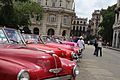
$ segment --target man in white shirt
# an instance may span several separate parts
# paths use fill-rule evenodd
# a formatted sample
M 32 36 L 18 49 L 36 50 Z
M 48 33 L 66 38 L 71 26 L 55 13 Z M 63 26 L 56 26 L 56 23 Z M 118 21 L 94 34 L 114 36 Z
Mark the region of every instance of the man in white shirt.
M 85 45 L 82 35 L 79 40 L 77 42 L 78 47 L 81 49 L 81 54 L 84 48 L 85 50 Z

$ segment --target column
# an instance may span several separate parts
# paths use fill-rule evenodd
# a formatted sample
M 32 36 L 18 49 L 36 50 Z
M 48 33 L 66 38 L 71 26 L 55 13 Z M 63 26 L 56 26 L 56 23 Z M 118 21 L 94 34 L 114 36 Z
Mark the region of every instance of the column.
M 117 0 L 117 6 L 119 6 L 120 2 L 120 0 Z
M 62 15 L 60 14 L 58 14 L 57 21 L 58 24 L 57 29 L 55 33 L 57 34 L 55 35 L 60 35 L 60 31 L 62 26 L 63 21 L 62 23 Z
M 118 43 L 118 38 L 119 32 L 117 30 L 116 41 L 116 46 L 115 44 L 116 48 Z
M 117 14 L 115 14 L 115 25 L 117 22 Z
M 112 46 L 112 47 L 116 46 L 114 45 L 115 41 L 115 31 L 114 29 L 113 35 Z
M 47 29 L 46 31 L 47 27 L 46 29 L 47 23 L 47 17 L 48 17 L 47 13 L 44 13 L 43 19 L 42 22 L 43 23 L 42 28 L 42 33 L 43 35 L 47 35 Z
M 120 23 L 120 12 L 119 10 L 118 19 L 118 23 Z

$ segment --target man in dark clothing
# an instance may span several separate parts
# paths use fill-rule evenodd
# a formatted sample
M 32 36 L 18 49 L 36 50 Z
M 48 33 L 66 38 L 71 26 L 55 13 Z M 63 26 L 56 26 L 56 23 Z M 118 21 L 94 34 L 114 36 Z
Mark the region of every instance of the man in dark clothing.
M 95 50 L 93 55 L 97 55 L 96 54 L 98 50 L 97 38 L 96 40 L 95 38 L 95 44 L 94 42 Z

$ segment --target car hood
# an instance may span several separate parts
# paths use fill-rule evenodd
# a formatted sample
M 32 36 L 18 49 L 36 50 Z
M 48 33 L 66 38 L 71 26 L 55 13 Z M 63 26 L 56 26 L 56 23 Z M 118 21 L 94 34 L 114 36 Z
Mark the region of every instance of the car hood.
M 45 52 L 39 51 L 33 49 L 33 50 L 28 48 L 28 49 L 25 47 L 20 47 L 19 45 L 17 46 L 12 47 L 14 46 L 12 45 L 5 45 L 1 47 L 0 48 L 0 56 L 4 56 L 5 58 L 5 56 L 13 58 L 17 58 L 23 60 L 31 62 L 39 66 L 45 70 L 47 72 L 51 69 L 57 68 L 61 68 L 62 66 L 61 67 L 61 62 L 58 56 L 54 55 L 54 56 L 51 54 L 46 54 Z
M 71 50 L 73 50 L 73 48 L 69 45 L 56 43 L 46 43 L 47 46 L 55 47 L 59 48 L 63 48 Z
M 58 54 L 62 53 L 62 49 L 61 51 L 60 49 L 51 47 L 44 44 L 27 44 L 27 46 L 33 48 L 37 48 L 50 51 L 54 51 L 56 53 L 54 54 L 60 55 Z

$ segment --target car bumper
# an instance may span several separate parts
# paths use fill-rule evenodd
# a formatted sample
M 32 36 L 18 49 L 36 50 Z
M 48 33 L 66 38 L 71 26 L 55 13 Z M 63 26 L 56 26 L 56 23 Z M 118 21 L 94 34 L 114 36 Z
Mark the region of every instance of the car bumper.
M 68 79 L 73 80 L 75 79 L 71 76 L 73 75 L 69 75 L 65 76 L 57 77 L 46 79 L 43 80 L 70 80 Z

